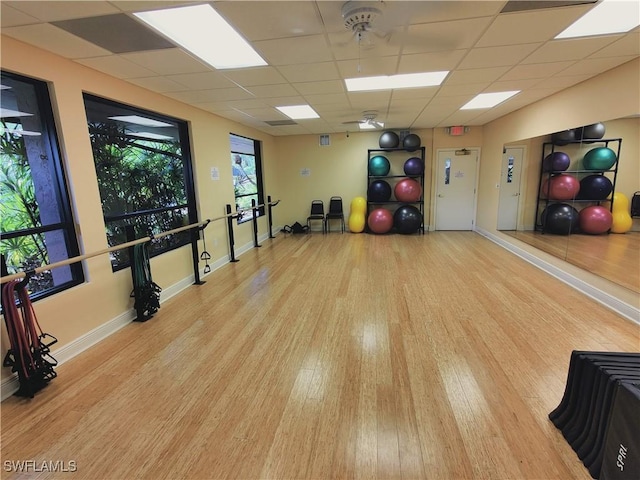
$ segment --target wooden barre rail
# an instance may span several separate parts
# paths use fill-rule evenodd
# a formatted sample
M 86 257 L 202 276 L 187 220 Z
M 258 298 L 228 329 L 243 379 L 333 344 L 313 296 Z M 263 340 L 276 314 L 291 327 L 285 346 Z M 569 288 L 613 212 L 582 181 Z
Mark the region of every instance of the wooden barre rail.
M 188 225 L 169 230 L 152 236 L 148 236 L 87 254 L 85 254 L 63 260 L 39 267 L 32 270 L 20 272 L 6 276 L 0 278 L 0 283 L 4 283 L 38 273 L 78 262 L 107 253 L 119 250 L 150 241 L 197 227 L 201 227 L 205 228 L 211 222 L 229 218 L 236 218 L 245 211 L 257 209 L 265 206 L 265 204 L 261 204 L 253 207 L 236 212 L 205 220 Z M 277 205 L 280 200 L 267 204 L 272 206 Z

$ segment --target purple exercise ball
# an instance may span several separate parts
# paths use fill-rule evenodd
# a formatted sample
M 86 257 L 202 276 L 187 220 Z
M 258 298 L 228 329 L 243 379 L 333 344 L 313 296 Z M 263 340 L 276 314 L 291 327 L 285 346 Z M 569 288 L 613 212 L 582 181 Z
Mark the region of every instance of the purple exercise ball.
M 424 165 L 421 158 L 417 157 L 410 157 L 404 164 L 404 170 L 405 174 L 413 176 L 422 175 L 424 169 Z
M 563 171 L 567 170 L 570 164 L 570 157 L 566 153 L 559 151 L 555 151 L 545 157 L 543 161 L 543 167 L 544 171 Z

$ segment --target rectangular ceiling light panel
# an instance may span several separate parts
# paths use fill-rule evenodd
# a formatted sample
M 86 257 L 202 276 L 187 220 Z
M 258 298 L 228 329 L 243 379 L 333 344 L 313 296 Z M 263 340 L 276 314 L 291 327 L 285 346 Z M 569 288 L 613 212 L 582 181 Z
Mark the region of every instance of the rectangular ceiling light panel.
M 640 25 L 640 3 L 636 0 L 602 0 L 602 1 L 562 32 L 555 37 L 557 39 L 602 35 L 627 32 Z
M 294 106 L 284 106 L 276 107 L 278 110 L 292 119 L 306 119 L 319 118 L 319 115 L 308 105 L 296 105 Z
M 359 91 L 367 91 L 427 87 L 440 85 L 449 73 L 448 71 L 439 71 L 435 72 L 429 72 L 393 75 L 389 76 L 382 76 L 366 77 L 345 79 L 345 83 L 348 91 L 352 92 Z
M 504 92 L 496 92 L 479 94 L 466 104 L 460 108 L 462 110 L 491 108 L 503 102 L 521 91 L 506 91 Z
M 209 4 L 199 5 L 135 13 L 134 15 L 202 60 L 217 69 L 225 69 L 268 65 L 242 36 L 237 32 Z
M 137 115 L 130 115 L 126 116 L 112 116 L 107 118 L 114 120 L 127 123 L 132 124 L 150 127 L 170 127 L 174 126 L 168 123 L 167 123 L 144 117 Z

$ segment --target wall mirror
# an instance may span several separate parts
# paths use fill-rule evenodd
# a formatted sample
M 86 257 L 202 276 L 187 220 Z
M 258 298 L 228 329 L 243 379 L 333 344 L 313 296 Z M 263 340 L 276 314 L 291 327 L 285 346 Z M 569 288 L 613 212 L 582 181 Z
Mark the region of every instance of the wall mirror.
M 570 135 L 549 135 L 513 142 L 503 147 L 497 229 L 521 241 L 635 292 L 640 293 L 640 217 L 632 218 L 630 228 L 624 233 L 612 233 L 610 229 L 597 233 L 606 227 L 607 218 L 601 209 L 614 210 L 614 230 L 626 230 L 618 215 L 623 209 L 629 216 L 630 208 L 620 193 L 630 202 L 634 193 L 640 190 L 640 114 L 632 117 L 603 121 L 604 133 L 598 141 L 580 139 L 580 133 L 569 143 L 558 144 L 558 139 L 568 141 Z M 603 148 L 616 153 L 615 164 L 609 165 L 612 155 Z M 602 207 L 587 210 L 581 214 L 584 209 L 591 206 Z M 618 193 L 613 201 L 611 193 Z

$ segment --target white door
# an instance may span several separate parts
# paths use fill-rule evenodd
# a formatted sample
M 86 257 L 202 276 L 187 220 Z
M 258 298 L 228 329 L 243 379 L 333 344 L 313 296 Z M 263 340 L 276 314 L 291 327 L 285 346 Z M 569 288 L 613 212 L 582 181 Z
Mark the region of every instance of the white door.
M 511 147 L 505 149 L 503 156 L 499 197 L 498 220 L 498 230 L 517 230 L 518 210 L 519 206 L 520 194 L 521 173 L 523 166 L 523 148 L 520 147 L 516 148 Z
M 438 151 L 438 159 L 435 206 L 435 230 L 472 230 L 474 225 L 476 196 L 476 176 L 478 156 L 478 149 L 468 150 L 446 150 Z

